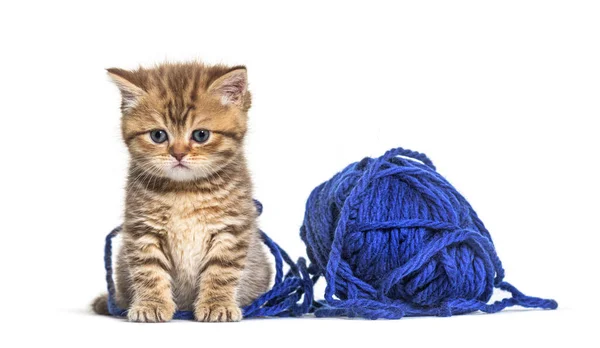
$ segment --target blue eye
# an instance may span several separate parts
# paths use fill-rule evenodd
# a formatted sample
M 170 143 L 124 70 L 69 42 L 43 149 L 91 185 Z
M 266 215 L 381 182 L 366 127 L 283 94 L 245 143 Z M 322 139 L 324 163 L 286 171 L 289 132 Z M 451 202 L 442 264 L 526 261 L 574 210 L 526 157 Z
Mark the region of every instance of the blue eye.
M 163 130 L 153 130 L 150 132 L 150 136 L 153 142 L 154 141 L 156 143 L 161 143 L 165 142 L 168 138 L 167 133 Z
M 210 135 L 210 131 L 202 129 L 197 130 L 193 131 L 192 135 L 192 139 L 197 142 L 199 143 L 203 143 L 207 141 L 208 140 Z

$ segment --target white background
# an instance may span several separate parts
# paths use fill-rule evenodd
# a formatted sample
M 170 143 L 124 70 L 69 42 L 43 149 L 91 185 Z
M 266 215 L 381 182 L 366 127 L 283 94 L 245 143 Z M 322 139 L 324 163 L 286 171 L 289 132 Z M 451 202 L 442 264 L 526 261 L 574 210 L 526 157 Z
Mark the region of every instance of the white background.
M 66 346 L 217 346 L 419 346 L 520 346 L 532 343 L 598 347 L 598 292 L 599 176 L 600 10 L 595 1 L 414 1 L 392 5 L 371 1 L 363 3 L 287 2 L 195 2 L 60 1 L 4 2 L 0 6 L 0 82 L 2 138 L 1 187 L 2 236 L 1 331 L 2 346 L 25 346 L 32 342 Z M 351 162 L 400 146 L 428 153 L 445 176 L 467 197 L 491 231 L 510 282 L 528 294 L 558 299 L 559 311 L 514 310 L 492 315 L 471 315 L 446 318 L 406 318 L 398 321 L 330 319 L 246 320 L 236 324 L 206 324 L 191 322 L 145 325 L 90 314 L 89 302 L 104 290 L 103 245 L 104 235 L 121 222 L 127 154 L 119 133 L 119 95 L 103 70 L 112 66 L 125 68 L 198 58 L 210 63 L 246 64 L 254 98 L 247 152 L 256 187 L 256 195 L 266 207 L 260 225 L 295 257 L 306 254 L 298 233 L 309 191 Z

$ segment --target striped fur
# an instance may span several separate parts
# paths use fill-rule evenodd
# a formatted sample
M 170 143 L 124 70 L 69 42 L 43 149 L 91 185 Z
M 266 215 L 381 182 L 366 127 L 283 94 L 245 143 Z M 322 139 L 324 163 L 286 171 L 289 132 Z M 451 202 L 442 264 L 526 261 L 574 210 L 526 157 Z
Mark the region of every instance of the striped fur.
M 247 127 L 247 114 L 251 99 L 247 87 L 246 73 L 243 67 L 208 66 L 198 63 L 160 65 L 155 68 L 132 71 L 109 69 L 109 74 L 122 92 L 122 134 L 131 156 L 126 197 L 123 244 L 117 259 L 117 305 L 129 309 L 128 320 L 142 322 L 158 322 L 170 320 L 176 310 L 193 310 L 199 321 L 237 321 L 241 319 L 240 307 L 248 304 L 268 289 L 271 277 L 271 269 L 257 229 L 257 212 L 252 200 L 252 187 L 243 152 L 243 142 Z M 159 145 L 151 140 L 149 132 L 156 129 L 166 130 L 169 140 Z M 200 144 L 192 140 L 191 135 L 196 128 L 211 131 L 208 141 Z M 95 312 L 106 314 L 106 299 L 101 297 L 92 304 Z M 177 167 L 178 161 L 171 155 L 175 151 L 186 154 L 181 162 L 186 168 Z

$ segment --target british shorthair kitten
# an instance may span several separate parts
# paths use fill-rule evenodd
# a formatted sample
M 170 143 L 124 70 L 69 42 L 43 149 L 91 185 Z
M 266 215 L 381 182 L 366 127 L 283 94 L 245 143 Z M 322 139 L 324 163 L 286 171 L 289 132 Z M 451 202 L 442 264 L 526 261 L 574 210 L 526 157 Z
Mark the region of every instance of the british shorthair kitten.
M 252 186 L 243 151 L 243 143 L 247 128 L 247 112 L 251 104 L 245 67 L 210 66 L 199 63 L 161 65 L 151 69 L 140 68 L 134 71 L 108 69 L 109 75 L 122 93 L 122 135 L 130 154 L 125 214 L 122 235 L 123 240 L 116 264 L 116 301 L 119 307 L 128 309 L 128 320 L 139 322 L 168 322 L 177 310 L 192 310 L 197 320 L 214 322 L 239 321 L 242 317 L 241 307 L 249 304 L 269 288 L 271 277 L 271 268 L 257 228 L 257 211 L 252 199 Z M 107 298 L 104 294 L 94 301 L 93 308 L 97 313 L 107 314 Z

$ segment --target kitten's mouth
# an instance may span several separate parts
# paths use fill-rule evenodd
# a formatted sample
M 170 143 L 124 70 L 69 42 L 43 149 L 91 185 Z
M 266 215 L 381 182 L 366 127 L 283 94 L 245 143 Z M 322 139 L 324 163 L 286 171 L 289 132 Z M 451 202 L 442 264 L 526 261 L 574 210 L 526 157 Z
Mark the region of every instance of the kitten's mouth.
M 173 166 L 173 169 L 188 169 L 190 168 L 180 163 L 176 164 L 178 165 Z

